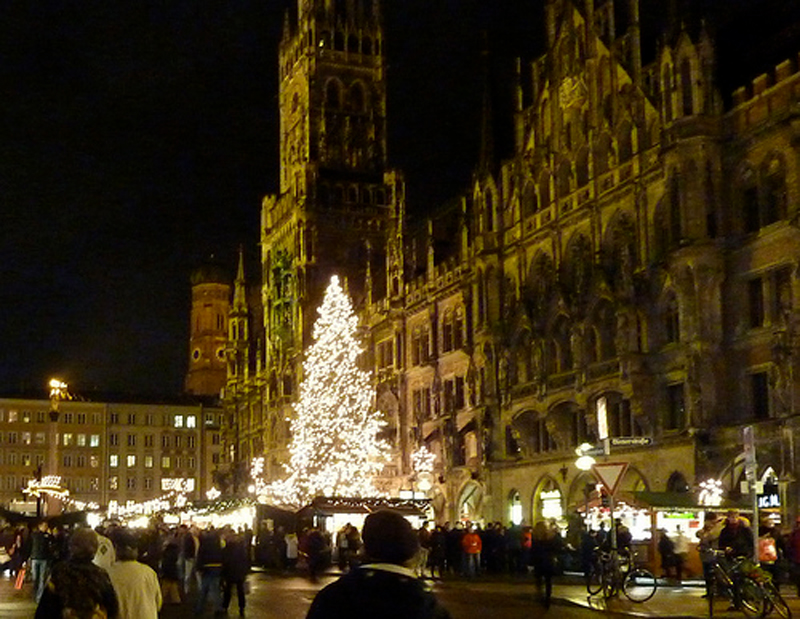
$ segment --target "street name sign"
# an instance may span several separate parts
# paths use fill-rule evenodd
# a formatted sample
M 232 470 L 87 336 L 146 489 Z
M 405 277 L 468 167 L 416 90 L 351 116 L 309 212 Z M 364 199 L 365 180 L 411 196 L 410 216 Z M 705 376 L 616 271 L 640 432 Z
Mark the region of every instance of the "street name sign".
M 610 438 L 610 442 L 611 446 L 616 446 L 620 447 L 627 446 L 634 446 L 638 447 L 651 445 L 654 440 L 650 437 L 642 437 L 631 436 L 627 437 L 614 437 Z

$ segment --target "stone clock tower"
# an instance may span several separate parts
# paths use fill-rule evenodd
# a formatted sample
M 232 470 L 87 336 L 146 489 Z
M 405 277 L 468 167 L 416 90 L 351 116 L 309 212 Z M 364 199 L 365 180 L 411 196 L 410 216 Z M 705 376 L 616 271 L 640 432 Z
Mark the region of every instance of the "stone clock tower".
M 203 396 L 218 396 L 226 381 L 226 348 L 228 319 L 231 293 L 230 277 L 224 268 L 217 264 L 211 262 L 195 269 L 191 276 L 192 296 L 189 347 L 189 365 L 185 383 L 185 390 L 188 394 Z
M 404 186 L 400 173 L 387 169 L 386 120 L 386 86 L 383 26 L 379 0 L 298 0 L 296 13 L 287 14 L 279 50 L 280 189 L 277 195 L 269 195 L 263 200 L 261 223 L 262 275 L 264 314 L 264 370 L 267 408 L 282 420 L 291 413 L 288 404 L 296 395 L 301 376 L 302 350 L 311 342 L 311 329 L 326 286 L 334 273 L 340 276 L 357 307 L 386 295 L 387 281 L 397 281 L 402 252 L 392 246 L 401 237 L 404 212 Z M 280 443 L 282 438 L 266 439 L 266 446 Z

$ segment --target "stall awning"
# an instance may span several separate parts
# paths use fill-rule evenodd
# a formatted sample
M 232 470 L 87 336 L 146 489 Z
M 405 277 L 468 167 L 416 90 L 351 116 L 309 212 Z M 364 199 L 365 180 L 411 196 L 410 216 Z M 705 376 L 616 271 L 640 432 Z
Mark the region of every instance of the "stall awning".
M 637 491 L 630 493 L 621 493 L 620 500 L 629 501 L 639 506 L 655 508 L 660 511 L 724 511 L 728 509 L 739 509 L 747 512 L 749 506 L 746 502 L 723 499 L 722 504 L 718 506 L 709 506 L 699 505 L 695 494 L 690 492 L 669 492 Z
M 369 498 L 335 497 L 317 497 L 311 503 L 300 511 L 301 515 L 311 512 L 321 514 L 346 513 L 356 514 L 360 513 L 367 514 L 382 509 L 392 509 L 408 516 L 425 516 L 431 499 Z

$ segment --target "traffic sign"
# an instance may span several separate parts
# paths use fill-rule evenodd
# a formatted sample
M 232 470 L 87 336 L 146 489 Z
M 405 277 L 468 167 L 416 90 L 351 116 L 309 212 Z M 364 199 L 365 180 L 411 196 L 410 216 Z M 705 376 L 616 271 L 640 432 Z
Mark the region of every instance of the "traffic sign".
M 628 462 L 615 462 L 611 463 L 597 463 L 592 466 L 593 471 L 599 480 L 610 494 L 614 495 L 618 486 L 628 467 Z
M 625 437 L 611 437 L 610 442 L 611 446 L 636 446 L 638 447 L 651 445 L 654 440 L 650 437 L 644 437 L 629 436 Z

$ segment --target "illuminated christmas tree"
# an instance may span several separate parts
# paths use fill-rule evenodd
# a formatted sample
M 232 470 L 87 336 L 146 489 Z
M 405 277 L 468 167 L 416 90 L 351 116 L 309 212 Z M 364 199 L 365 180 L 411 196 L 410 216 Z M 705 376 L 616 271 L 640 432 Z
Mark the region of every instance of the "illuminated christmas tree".
M 290 461 L 287 467 L 288 479 L 271 484 L 269 488 L 272 499 L 281 504 L 299 506 L 304 505 L 317 496 L 377 497 L 373 479 L 382 469 L 389 446 L 377 437 L 383 423 L 374 407 L 374 393 L 369 372 L 358 369 L 357 360 L 363 350 L 356 338 L 357 320 L 349 299 L 341 287 L 337 276 L 333 276 L 322 303 L 313 331 L 313 343 L 306 352 L 303 381 L 300 386 L 299 400 L 295 407 L 296 416 L 291 425 Z

